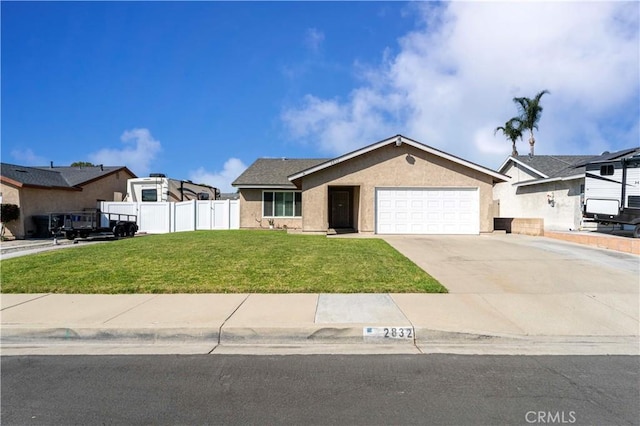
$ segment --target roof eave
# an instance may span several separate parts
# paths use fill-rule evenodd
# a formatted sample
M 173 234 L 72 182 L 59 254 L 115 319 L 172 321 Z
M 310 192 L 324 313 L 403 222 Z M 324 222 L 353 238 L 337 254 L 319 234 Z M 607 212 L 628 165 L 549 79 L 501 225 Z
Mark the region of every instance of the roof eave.
M 92 178 L 89 179 L 78 183 L 77 186 L 82 186 L 90 184 L 117 173 L 122 172 L 129 173 L 134 178 L 137 176 L 131 172 L 128 168 L 124 167 L 120 167 L 120 168 L 109 171 Z
M 542 184 L 555 182 L 566 181 L 581 179 L 585 178 L 585 173 L 564 177 L 560 177 L 541 179 L 536 180 L 532 181 L 527 181 L 513 184 L 514 187 L 530 186 Z
M 24 185 L 23 183 L 9 178 L 5 176 L 0 176 L 0 182 L 18 187 L 23 187 Z
M 287 185 L 277 184 L 232 184 L 233 187 L 240 189 L 296 189 L 296 186 L 292 184 Z

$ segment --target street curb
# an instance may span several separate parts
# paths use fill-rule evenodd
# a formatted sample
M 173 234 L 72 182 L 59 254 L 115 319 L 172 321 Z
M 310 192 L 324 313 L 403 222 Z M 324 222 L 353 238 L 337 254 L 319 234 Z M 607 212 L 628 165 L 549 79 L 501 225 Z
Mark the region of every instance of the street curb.
M 392 339 L 364 337 L 362 327 L 350 325 L 314 327 L 234 327 L 220 331 L 212 327 L 193 328 L 181 327 L 169 328 L 47 327 L 2 327 L 1 345 L 9 349 L 14 346 L 61 345 L 101 345 L 112 348 L 134 344 L 149 348 L 175 346 L 174 352 L 179 353 L 188 345 L 205 345 L 220 353 L 255 353 L 256 349 L 262 347 L 269 351 L 285 353 L 292 348 L 305 353 L 326 353 L 328 348 L 341 348 L 347 352 L 367 351 L 377 354 L 376 347 L 385 348 L 380 353 L 394 352 L 393 348 L 410 353 L 432 354 L 437 353 L 488 355 L 640 355 L 640 342 L 638 336 L 555 336 L 474 334 L 420 329 L 414 339 Z M 162 353 L 173 352 L 165 348 Z
M 407 344 L 414 345 L 415 341 L 411 339 L 391 339 L 364 336 L 363 329 L 368 325 L 338 324 L 326 324 L 317 326 L 293 327 L 222 327 L 219 344 L 299 344 L 303 343 L 314 344 L 367 344 L 372 343 L 379 344 L 383 342 L 387 344 Z
M 7 343 L 31 341 L 88 341 L 113 343 L 124 342 L 137 342 L 146 343 L 162 341 L 173 342 L 199 342 L 206 341 L 217 344 L 219 337 L 219 330 L 208 327 L 198 328 L 139 328 L 77 327 L 41 327 L 13 327 L 4 325 L 2 329 L 1 341 Z
M 278 344 L 362 344 L 415 345 L 415 339 L 393 339 L 378 337 L 364 337 L 363 326 L 346 325 L 336 324 L 337 325 L 274 327 L 224 327 L 220 330 L 211 327 L 193 328 L 186 327 L 172 328 L 135 327 L 129 328 L 89 327 L 43 327 L 3 326 L 0 338 L 3 343 L 60 341 L 79 342 L 83 341 L 112 343 L 125 342 L 139 342 L 143 343 L 160 342 L 191 342 L 195 343 L 205 341 L 218 344 L 243 345 Z

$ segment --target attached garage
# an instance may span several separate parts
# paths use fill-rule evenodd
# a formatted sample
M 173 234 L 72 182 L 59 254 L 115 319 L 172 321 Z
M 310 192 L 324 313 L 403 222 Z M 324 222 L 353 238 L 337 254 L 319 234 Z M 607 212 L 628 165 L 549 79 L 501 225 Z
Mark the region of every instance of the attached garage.
M 465 188 L 445 188 L 376 188 L 376 234 L 479 234 L 480 230 L 479 209 L 479 193 L 478 188 L 469 187 Z

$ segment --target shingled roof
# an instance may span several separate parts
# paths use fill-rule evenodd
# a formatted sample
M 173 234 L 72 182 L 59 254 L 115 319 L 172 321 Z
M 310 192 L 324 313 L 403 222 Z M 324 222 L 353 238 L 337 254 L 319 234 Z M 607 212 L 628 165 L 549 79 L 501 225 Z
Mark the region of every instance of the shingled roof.
M 521 163 L 526 165 L 542 173 L 549 178 L 574 176 L 585 172 L 584 167 L 578 167 L 584 165 L 589 159 L 594 157 L 594 155 L 536 155 L 534 156 L 522 155 L 511 157 L 516 159 Z
M 286 188 L 296 189 L 295 185 L 289 181 L 288 176 L 318 165 L 330 159 L 297 159 L 281 158 L 277 159 L 269 158 L 260 158 L 245 170 L 232 184 L 235 187 L 255 188 L 259 187 Z
M 135 178 L 135 175 L 125 167 L 121 166 L 65 167 L 35 167 L 23 166 L 5 163 L 0 163 L 0 176 L 3 182 L 9 183 L 21 187 L 25 186 L 32 187 L 77 190 L 82 186 L 93 181 L 119 171 L 125 171 Z

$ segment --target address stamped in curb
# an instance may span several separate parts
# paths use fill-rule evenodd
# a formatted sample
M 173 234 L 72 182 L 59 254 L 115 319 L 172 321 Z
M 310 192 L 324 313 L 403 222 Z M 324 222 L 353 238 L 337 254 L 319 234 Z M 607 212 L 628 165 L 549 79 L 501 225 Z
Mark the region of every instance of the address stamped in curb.
M 388 327 L 363 327 L 363 337 L 366 338 L 370 337 L 371 338 L 396 339 L 403 339 L 414 340 L 414 332 L 413 328 L 409 327 L 394 327 L 390 326 Z

